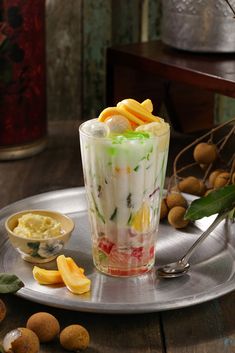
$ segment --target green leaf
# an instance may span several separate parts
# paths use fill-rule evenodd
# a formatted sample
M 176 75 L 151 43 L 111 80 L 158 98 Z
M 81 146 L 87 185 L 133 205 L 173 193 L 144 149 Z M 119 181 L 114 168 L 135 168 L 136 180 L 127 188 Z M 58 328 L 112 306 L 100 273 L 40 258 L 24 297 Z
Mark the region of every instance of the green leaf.
M 0 343 L 0 353 L 4 353 L 4 350 L 2 345 Z
M 196 220 L 201 218 L 210 216 L 214 214 L 220 213 L 226 210 L 232 210 L 235 205 L 235 185 L 229 185 L 212 192 L 207 196 L 194 200 L 189 207 L 185 215 L 185 219 Z
M 228 216 L 228 218 L 232 220 L 233 222 L 235 219 L 235 208 L 233 208 L 230 212 Z
M 0 293 L 12 293 L 16 292 L 25 285 L 23 283 L 16 275 L 7 273 L 0 273 Z

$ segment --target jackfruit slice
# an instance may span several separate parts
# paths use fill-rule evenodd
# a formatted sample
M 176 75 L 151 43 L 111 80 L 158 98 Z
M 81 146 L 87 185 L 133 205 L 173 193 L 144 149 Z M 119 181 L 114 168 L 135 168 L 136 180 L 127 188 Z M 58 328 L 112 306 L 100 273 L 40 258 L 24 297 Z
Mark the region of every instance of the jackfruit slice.
M 149 99 L 144 100 L 141 104 L 141 105 L 151 113 L 152 113 L 153 109 L 153 105 L 151 100 Z
M 61 255 L 57 257 L 57 263 L 58 269 L 63 280 L 66 286 L 72 293 L 76 294 L 80 294 L 88 292 L 90 289 L 91 281 L 84 275 L 84 271 L 83 269 L 78 267 L 72 258 L 68 257 L 67 258 L 63 255 Z
M 141 208 L 133 215 L 132 222 L 131 224 L 133 229 L 138 232 L 145 232 L 148 230 L 150 223 L 150 209 L 147 203 L 145 202 L 144 202 Z
M 48 270 L 40 268 L 36 266 L 34 266 L 33 269 L 33 276 L 36 281 L 40 284 L 46 284 L 44 285 L 53 284 L 58 284 L 63 283 L 63 280 L 58 270 Z

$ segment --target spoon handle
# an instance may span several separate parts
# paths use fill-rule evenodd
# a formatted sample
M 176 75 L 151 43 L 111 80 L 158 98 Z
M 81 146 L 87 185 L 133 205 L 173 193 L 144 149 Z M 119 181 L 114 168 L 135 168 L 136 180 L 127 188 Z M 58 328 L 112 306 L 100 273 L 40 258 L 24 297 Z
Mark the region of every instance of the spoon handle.
M 229 211 L 224 211 L 226 212 L 221 213 L 220 212 L 212 223 L 207 229 L 206 231 L 201 234 L 201 235 L 197 240 L 190 248 L 180 261 L 181 263 L 185 263 L 186 264 L 193 253 L 195 251 L 196 247 L 200 245 L 206 238 L 217 226 L 222 220 L 226 218 L 226 217 L 229 213 Z

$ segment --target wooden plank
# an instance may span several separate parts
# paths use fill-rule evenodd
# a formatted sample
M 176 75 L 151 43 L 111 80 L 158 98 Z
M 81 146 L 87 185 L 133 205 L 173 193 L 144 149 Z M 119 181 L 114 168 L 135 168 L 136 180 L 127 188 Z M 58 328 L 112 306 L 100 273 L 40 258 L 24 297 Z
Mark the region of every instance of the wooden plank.
M 149 37 L 149 27 L 148 29 L 149 22 L 148 17 L 149 19 L 149 0 L 142 0 L 141 9 L 141 17 L 140 40 L 141 42 L 148 41 Z
M 235 83 L 234 78 L 229 69 L 232 60 L 233 60 L 231 56 L 222 55 L 206 55 L 200 56 L 187 52 L 177 51 L 166 46 L 160 41 L 151 41 L 144 43 L 136 43 L 113 48 L 110 52 L 110 59 L 113 65 L 118 64 L 130 65 L 131 67 L 158 75 L 163 78 L 170 80 L 193 85 L 198 88 L 208 90 L 226 95 L 231 97 L 235 97 Z
M 221 95 L 217 94 L 215 98 L 215 122 L 218 123 L 224 122 L 231 119 L 235 116 L 235 99 Z
M 168 111 L 169 117 L 172 124 L 177 130 L 182 131 L 187 133 L 192 132 L 213 128 L 214 124 L 214 93 L 206 90 L 201 90 L 191 85 L 182 84 L 177 82 L 170 82 L 168 85 L 166 90 L 165 105 Z M 176 124 L 174 126 L 174 121 Z
M 179 310 L 171 311 L 162 313 L 163 331 L 166 339 L 165 344 L 167 353 L 223 353 L 230 353 L 235 352 L 235 319 L 231 312 L 234 305 L 235 294 L 234 292 L 223 297 L 219 300 L 215 300 L 199 305 Z
M 81 117 L 81 53 L 82 49 L 81 42 L 81 6 L 82 0 L 71 0 L 66 2 L 66 6 L 64 0 L 47 0 L 47 17 L 46 21 L 47 31 L 47 77 L 48 115 L 49 119 L 57 119 L 66 120 Z
M 138 2 L 118 2 L 113 0 L 112 12 L 113 16 L 112 26 L 113 30 L 112 35 L 113 44 L 120 41 L 129 41 L 131 42 L 137 40 L 140 36 L 140 7 Z M 121 97 L 127 98 L 125 97 L 129 96 L 125 94 L 126 90 L 128 93 L 128 88 L 131 83 L 128 79 L 127 89 L 125 89 L 126 83 L 124 83 L 120 89 L 124 91 L 119 93 L 114 92 L 117 85 L 117 81 L 121 82 L 122 78 L 119 79 L 118 74 L 116 74 L 114 66 L 110 57 L 110 49 L 108 47 L 106 61 L 107 59 L 106 68 L 106 96 L 105 105 L 108 106 L 113 105 Z M 136 13 L 136 16 L 134 16 L 135 26 L 132 27 L 132 31 L 128 30 L 128 24 L 133 22 L 133 17 L 129 19 L 130 13 L 126 7 L 127 6 L 132 6 L 132 11 Z M 124 82 L 126 82 L 126 77 L 124 77 Z M 122 20 L 126 17 L 125 21 Z M 125 76 L 125 74 L 121 76 Z M 119 6 L 122 5 L 122 7 Z
M 141 15 L 141 6 L 142 0 L 135 0 L 127 1 L 123 0 L 119 1 L 115 0 L 112 0 L 112 45 L 122 44 L 126 44 L 134 42 L 138 42 L 140 39 Z
M 138 41 L 140 37 L 140 0 L 125 1 L 105 0 L 99 0 L 95 2 L 91 0 L 84 0 L 83 3 L 83 113 L 83 117 L 95 118 L 106 105 L 105 99 L 106 83 L 106 49 L 110 46 L 119 43 L 128 43 Z
M 148 10 L 149 17 L 148 21 L 149 35 L 149 40 L 155 40 L 160 38 L 161 28 L 161 15 L 162 17 L 161 1 L 159 0 L 149 0 L 149 12 Z
M 102 110 L 105 104 L 105 68 L 106 62 L 105 58 L 107 45 L 108 47 L 111 43 L 111 4 L 110 0 L 83 0 L 83 13 L 82 17 L 83 35 L 83 46 L 82 57 L 83 95 L 82 101 L 83 107 L 82 116 L 84 119 L 88 119 L 96 117 L 98 113 Z

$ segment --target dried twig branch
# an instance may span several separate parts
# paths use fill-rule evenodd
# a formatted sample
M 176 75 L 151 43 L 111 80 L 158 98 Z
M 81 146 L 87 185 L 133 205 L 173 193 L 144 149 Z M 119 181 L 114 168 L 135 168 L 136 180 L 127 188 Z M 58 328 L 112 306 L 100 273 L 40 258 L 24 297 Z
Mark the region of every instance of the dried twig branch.
M 220 130 L 229 125 L 232 124 L 234 125 L 230 131 L 221 139 L 216 143 L 215 143 L 217 147 L 219 156 L 222 150 L 231 137 L 235 134 L 235 118 L 232 119 L 223 123 L 212 129 L 208 132 L 200 137 L 196 139 L 191 143 L 180 151 L 175 158 L 173 165 L 173 175 L 170 177 L 169 182 L 168 190 L 170 190 L 172 183 L 173 177 L 175 181 L 183 178 L 178 174 L 180 173 L 196 165 L 198 164 L 195 162 L 186 165 L 178 169 L 177 170 L 177 165 L 179 161 L 179 160 L 185 153 L 185 152 L 207 138 L 209 138 L 208 141 L 213 142 L 214 135 Z M 215 163 L 211 163 L 207 168 L 204 175 L 203 180 L 203 182 L 205 182 L 214 164 Z M 231 163 L 233 164 L 231 169 L 235 167 L 233 162 L 235 153 L 230 161 L 231 162 L 226 162 L 228 168 Z

